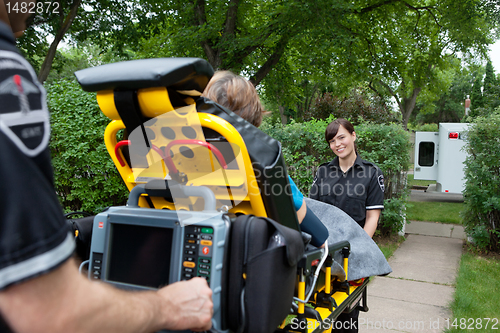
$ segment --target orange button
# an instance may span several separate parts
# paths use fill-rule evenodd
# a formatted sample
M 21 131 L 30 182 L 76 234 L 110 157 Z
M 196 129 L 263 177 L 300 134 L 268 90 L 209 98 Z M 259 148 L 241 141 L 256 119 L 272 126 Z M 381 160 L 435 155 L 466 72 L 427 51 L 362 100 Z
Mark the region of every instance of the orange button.
M 208 255 L 210 252 L 210 248 L 208 247 L 203 247 L 202 252 L 204 255 Z
M 183 261 L 183 266 L 186 267 L 191 268 L 195 268 L 195 266 L 196 266 L 194 262 L 185 261 L 184 263 Z
M 188 243 L 195 243 L 195 240 L 188 240 Z
M 212 241 L 208 240 L 201 240 L 200 243 L 201 245 L 208 246 L 212 246 Z

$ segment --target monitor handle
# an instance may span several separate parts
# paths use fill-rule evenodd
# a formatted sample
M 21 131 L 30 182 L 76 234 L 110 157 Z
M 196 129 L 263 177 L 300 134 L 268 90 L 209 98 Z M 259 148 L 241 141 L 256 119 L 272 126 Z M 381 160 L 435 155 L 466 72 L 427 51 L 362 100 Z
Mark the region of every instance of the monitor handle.
M 181 185 L 172 180 L 154 179 L 145 184 L 137 184 L 131 191 L 126 205 L 129 207 L 139 207 L 138 202 L 141 195 L 144 194 L 155 197 L 173 197 L 171 193 L 175 193 L 175 197 L 180 197 L 185 198 L 191 196 L 203 197 L 205 203 L 204 208 L 205 211 L 216 211 L 216 199 L 214 194 L 207 186 L 189 186 Z

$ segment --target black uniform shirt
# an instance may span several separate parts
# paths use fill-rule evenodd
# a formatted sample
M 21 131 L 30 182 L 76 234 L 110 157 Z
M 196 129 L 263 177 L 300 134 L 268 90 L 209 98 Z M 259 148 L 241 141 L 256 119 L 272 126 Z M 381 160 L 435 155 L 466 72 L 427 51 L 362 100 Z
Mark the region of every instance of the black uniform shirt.
M 345 173 L 340 169 L 338 156 L 332 161 L 323 164 L 319 167 L 309 194 L 310 198 L 331 204 L 341 209 L 354 219 L 361 227 L 364 227 L 366 216 L 366 210 L 379 209 L 383 209 L 384 191 L 384 182 L 381 170 L 374 164 L 364 160 L 357 156 L 354 165 Z
M 11 285 L 48 272 L 65 262 L 73 254 L 74 242 L 67 226 L 53 186 L 53 174 L 48 146 L 49 136 L 49 115 L 47 107 L 45 90 L 39 83 L 32 67 L 16 50 L 12 33 L 8 26 L 0 21 L 0 207 L 0 291 Z

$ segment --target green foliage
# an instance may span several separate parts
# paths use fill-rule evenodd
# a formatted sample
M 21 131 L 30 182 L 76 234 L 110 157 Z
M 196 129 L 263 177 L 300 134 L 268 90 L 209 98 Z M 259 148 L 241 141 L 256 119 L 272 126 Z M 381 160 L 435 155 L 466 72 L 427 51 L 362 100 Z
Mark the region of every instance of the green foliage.
M 495 73 L 492 65 L 489 60 L 485 69 L 485 76 L 483 86 L 483 94 L 484 104 L 485 108 L 489 109 L 487 113 L 491 113 L 495 109 L 500 106 L 500 83 L 495 76 Z M 480 114 L 484 112 L 479 112 Z
M 82 91 L 76 80 L 60 80 L 46 85 L 48 105 L 51 112 L 51 126 L 52 132 L 50 146 L 54 171 L 56 192 L 65 211 L 78 211 L 83 210 L 96 213 L 108 206 L 125 204 L 128 192 L 125 186 L 106 150 L 103 137 L 105 128 L 109 121 L 100 111 L 94 94 L 90 94 Z
M 466 147 L 468 154 L 465 164 L 465 177 L 466 181 L 464 193 L 464 198 L 466 206 L 464 214 L 464 223 L 467 233 L 472 237 L 475 244 L 482 249 L 500 252 L 500 110 L 493 114 L 476 118 L 469 128 Z
M 385 208 L 382 214 L 379 230 L 384 235 L 392 234 L 401 230 L 405 220 L 405 203 L 408 196 L 407 182 L 406 175 L 402 173 L 409 169 L 410 161 L 410 154 L 411 144 L 409 138 L 409 133 L 396 124 L 376 124 L 367 122 L 356 127 L 358 149 L 362 158 L 375 163 L 383 171 L 385 184 L 384 203 Z
M 472 114 L 476 109 L 484 106 L 484 99 L 482 93 L 481 86 L 482 88 L 482 77 L 478 77 L 474 82 L 472 89 L 472 94 L 470 98 L 471 100 L 471 108 Z
M 424 92 L 421 97 L 428 97 L 420 99 L 416 106 L 412 117 L 410 117 L 410 121 L 413 125 L 408 126 L 409 129 L 414 129 L 418 124 L 431 123 L 437 124 L 443 122 L 461 122 L 465 114 L 465 107 L 464 103 L 468 95 L 471 95 L 475 78 L 481 76 L 482 68 L 475 66 L 470 66 L 459 68 L 458 66 L 442 72 L 443 76 L 446 75 L 450 81 L 446 88 L 440 91 L 436 91 L 432 96 Z
M 411 147 L 409 139 L 409 133 L 396 124 L 376 124 L 367 122 L 357 126 L 356 134 L 358 134 L 357 139 L 358 149 L 362 158 L 375 163 L 383 171 L 384 175 L 386 189 L 385 196 L 387 198 L 400 197 L 401 189 L 406 187 L 406 177 L 401 180 L 400 173 L 409 169 L 409 154 Z
M 483 94 L 486 95 L 493 93 L 492 88 L 498 84 L 498 83 L 496 79 L 493 67 L 491 61 L 488 61 L 486 65 L 485 71 L 485 75 L 483 84 L 484 88 L 483 90 Z
M 409 169 L 409 153 L 410 149 L 409 134 L 396 124 L 379 124 L 364 122 L 356 127 L 358 149 L 361 157 L 378 165 L 384 174 L 385 184 L 384 203 L 385 207 L 379 225 L 380 234 L 387 235 L 399 232 L 404 224 L 405 203 L 408 195 L 406 183 L 406 176 L 403 172 Z M 273 123 L 266 120 L 260 128 L 269 135 L 282 143 L 283 151 L 290 175 L 303 194 L 308 193 L 315 174 L 319 165 L 332 159 L 333 155 L 324 138 L 324 132 L 327 124 L 336 118 L 331 116 L 325 120 L 318 120 L 314 119 L 308 122 L 299 123 L 293 122 L 285 126 L 278 122 Z
M 383 94 L 388 94 L 395 99 L 402 114 L 405 128 L 420 93 L 426 91 L 434 95 L 446 89 L 446 76 L 441 75 L 454 65 L 456 56 L 465 58 L 469 56 L 473 57 L 478 54 L 486 55 L 486 44 L 491 42 L 491 25 L 487 22 L 488 10 L 483 8 L 480 0 L 462 1 L 447 0 L 435 2 L 416 1 L 410 6 L 405 2 L 387 2 L 388 6 L 374 5 L 370 11 L 363 9 L 357 24 L 350 28 L 358 36 L 342 57 L 341 69 L 349 74 L 353 71 L 363 71 L 370 80 L 370 86 Z M 353 61 L 351 54 L 356 55 L 358 61 Z
M 315 102 L 311 108 L 305 112 L 304 119 L 309 120 L 313 118 L 318 119 L 326 119 L 331 115 L 336 118 L 351 118 L 354 125 L 356 125 L 361 121 L 365 120 L 377 123 L 388 123 L 397 121 L 396 113 L 389 107 L 377 96 L 370 96 L 365 89 L 354 89 L 350 91 L 349 95 L 344 98 L 327 93 L 317 98 Z
M 129 60 L 135 57 L 134 53 L 130 50 L 124 50 L 125 54 L 120 55 L 117 53 L 102 48 L 90 42 L 83 42 L 77 47 L 62 48 L 57 51 L 52 67 L 52 69 L 46 81 L 48 83 L 66 79 L 73 80 L 74 78 L 74 72 L 85 68 L 98 66 L 103 64 Z
M 417 124 L 415 125 L 411 123 L 409 123 L 408 128 L 408 130 L 418 131 L 433 132 L 438 132 L 438 124 L 436 123 L 431 123 Z
M 130 51 L 139 48 L 139 40 L 157 32 L 160 27 L 159 23 L 163 21 L 168 14 L 168 8 L 162 7 L 164 9 L 153 14 L 145 15 L 162 2 L 153 0 L 154 6 L 150 4 L 145 0 L 132 0 L 128 1 L 116 0 L 59 0 L 55 2 L 46 2 L 43 11 L 35 10 L 35 14 L 29 17 L 27 21 L 27 27 L 23 37 L 17 40 L 17 46 L 39 74 L 39 81 L 44 82 L 47 78 L 53 65 L 57 70 L 64 66 L 61 52 L 56 49 L 63 41 L 79 48 L 89 41 L 106 51 L 112 50 L 115 55 L 121 57 L 130 57 Z
M 381 219 L 379 220 L 379 224 L 377 228 L 381 235 L 385 236 L 398 234 L 402 230 L 404 225 L 406 222 L 404 210 L 406 205 L 406 194 L 401 198 L 394 198 L 384 199 L 384 208 Z
M 360 85 L 367 84 L 381 96 L 395 98 L 406 123 L 420 91 L 427 91 L 429 96 L 446 90 L 449 85 L 448 77 L 442 74 L 451 66 L 458 62 L 457 55 L 485 54 L 493 26 L 488 19 L 493 9 L 482 5 L 482 0 L 458 1 L 454 0 L 434 1 L 415 0 L 410 4 L 398 1 L 372 2 L 355 2 L 343 0 L 287 1 L 286 5 L 281 1 L 231 1 L 227 2 L 207 1 L 188 2 L 176 0 L 154 1 L 142 0 L 141 4 L 147 3 L 152 5 L 146 8 L 153 17 L 158 13 L 168 13 L 155 32 L 142 39 L 139 47 L 140 57 L 177 56 L 194 56 L 206 58 L 215 69 L 229 69 L 250 78 L 254 84 L 259 84 L 268 105 L 284 123 L 291 117 L 300 121 L 318 93 L 332 92 L 336 96 Z

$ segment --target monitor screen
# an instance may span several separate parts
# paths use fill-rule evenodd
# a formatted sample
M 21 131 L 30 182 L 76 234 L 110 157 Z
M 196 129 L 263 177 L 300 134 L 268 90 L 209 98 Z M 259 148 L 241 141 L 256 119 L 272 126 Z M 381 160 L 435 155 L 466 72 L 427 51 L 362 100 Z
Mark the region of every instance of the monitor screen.
M 173 233 L 173 229 L 157 227 L 112 223 L 110 231 L 110 243 L 108 259 L 107 280 L 110 281 L 155 288 L 159 288 L 169 283 L 170 264 L 172 248 Z

